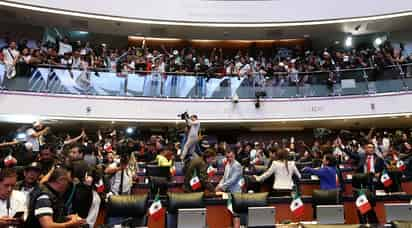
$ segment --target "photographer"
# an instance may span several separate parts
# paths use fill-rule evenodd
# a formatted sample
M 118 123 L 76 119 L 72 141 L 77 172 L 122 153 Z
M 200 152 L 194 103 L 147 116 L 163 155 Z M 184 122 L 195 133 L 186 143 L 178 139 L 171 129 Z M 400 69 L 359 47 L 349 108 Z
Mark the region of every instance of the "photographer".
M 198 133 L 200 128 L 200 122 L 198 121 L 198 117 L 195 115 L 191 115 L 189 119 L 189 117 L 187 113 L 185 113 L 181 116 L 183 116 L 185 120 L 188 127 L 190 127 L 187 137 L 187 139 L 182 151 L 181 158 L 182 162 L 185 159 L 188 154 L 193 156 L 196 157 L 198 156 L 195 152 L 196 145 L 199 141 L 198 137 Z

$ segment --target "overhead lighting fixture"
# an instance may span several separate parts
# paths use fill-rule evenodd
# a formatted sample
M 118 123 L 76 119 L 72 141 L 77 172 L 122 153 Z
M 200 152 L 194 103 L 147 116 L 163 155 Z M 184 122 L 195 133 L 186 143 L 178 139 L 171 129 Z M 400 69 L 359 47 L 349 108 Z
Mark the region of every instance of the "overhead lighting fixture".
M 90 32 L 84 31 L 77 31 L 79 34 L 84 35 L 88 34 Z
M 134 131 L 135 130 L 131 127 L 128 127 L 126 130 L 127 135 L 128 134 L 132 134 Z
M 353 43 L 353 39 L 352 36 L 348 36 L 345 41 L 345 47 L 349 47 L 348 48 L 352 47 Z
M 374 42 L 376 46 L 377 45 L 378 46 L 382 44 L 383 42 L 382 38 L 378 37 L 379 38 L 376 38 Z
M 162 38 L 152 37 L 136 36 L 130 36 L 127 38 L 135 40 L 147 40 L 151 41 L 149 40 L 158 41 L 179 41 L 182 39 L 174 38 Z

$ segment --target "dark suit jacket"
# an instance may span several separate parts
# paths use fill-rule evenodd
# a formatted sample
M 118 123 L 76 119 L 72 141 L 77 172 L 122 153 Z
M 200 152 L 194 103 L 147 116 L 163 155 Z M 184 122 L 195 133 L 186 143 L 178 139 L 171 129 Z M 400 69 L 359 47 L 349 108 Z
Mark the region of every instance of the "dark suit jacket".
M 348 150 L 346 150 L 347 155 L 358 162 L 358 166 L 356 170 L 356 172 L 360 173 L 364 173 L 365 171 L 365 166 L 366 160 L 367 158 L 366 153 L 361 153 L 355 152 Z M 374 160 L 374 167 L 375 173 L 381 173 L 385 167 L 385 164 L 383 159 L 374 154 L 373 156 Z

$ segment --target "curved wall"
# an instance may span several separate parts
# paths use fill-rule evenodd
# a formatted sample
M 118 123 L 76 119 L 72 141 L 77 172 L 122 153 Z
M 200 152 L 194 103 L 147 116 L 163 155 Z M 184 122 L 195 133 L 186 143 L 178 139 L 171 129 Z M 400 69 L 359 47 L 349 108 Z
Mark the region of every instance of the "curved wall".
M 216 123 L 222 122 L 226 123 L 249 122 L 267 122 L 297 120 L 336 119 L 363 117 L 377 117 L 389 115 L 412 113 L 412 106 L 408 105 L 412 99 L 412 93 L 398 93 L 368 96 L 351 96 L 328 98 L 277 99 L 263 100 L 259 109 L 254 108 L 254 100 L 242 100 L 235 105 L 231 100 L 206 100 L 139 98 L 106 97 L 59 95 L 51 95 L 36 93 L 25 93 L 2 91 L 0 95 L 0 116 L 14 115 L 19 116 L 33 116 L 33 118 L 70 119 L 74 120 L 78 119 L 91 120 L 157 122 L 174 123 L 179 120 L 176 115 L 186 110 L 190 113 L 197 113 L 203 122 Z
M 387 0 L 327 0 L 221 0 L 152 0 L 148 1 L 138 0 L 124 0 L 120 1 L 108 0 L 72 0 L 68 1 L 56 0 L 10 0 L 2 2 L 13 2 L 64 10 L 121 17 L 157 20 L 192 22 L 223 22 L 230 23 L 239 22 L 243 23 L 260 22 L 289 22 L 306 21 L 327 20 L 359 17 L 379 15 L 410 11 L 412 10 L 412 0 L 399 0 L 395 1 Z

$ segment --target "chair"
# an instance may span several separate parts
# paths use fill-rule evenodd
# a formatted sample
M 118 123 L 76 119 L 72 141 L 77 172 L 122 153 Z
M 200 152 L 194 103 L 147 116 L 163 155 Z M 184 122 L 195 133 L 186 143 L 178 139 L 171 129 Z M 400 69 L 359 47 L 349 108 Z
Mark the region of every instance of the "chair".
M 357 191 L 361 189 L 367 189 L 371 191 L 372 191 L 374 190 L 373 186 L 372 176 L 368 174 L 358 173 L 352 175 L 352 185 L 353 189 Z
M 385 191 L 390 192 L 402 192 L 402 172 L 398 170 L 390 170 L 389 169 L 388 174 L 393 182 L 393 183 L 389 188 L 385 189 Z
M 179 209 L 187 209 L 204 208 L 203 199 L 203 192 L 197 192 L 195 193 L 168 193 L 169 201 L 167 212 L 167 223 L 166 227 L 169 228 L 174 228 L 178 227 L 179 222 L 178 219 L 178 215 Z
M 168 187 L 168 183 L 170 179 L 170 167 L 160 167 L 156 165 L 147 165 L 146 168 L 146 175 L 149 179 L 150 183 L 150 189 L 149 194 L 150 192 L 150 198 L 152 198 L 158 193 L 161 195 L 166 195 L 167 193 Z
M 133 227 L 146 226 L 147 224 L 147 195 L 146 194 L 142 195 L 114 195 L 110 197 L 107 203 L 107 211 L 106 220 L 107 218 L 106 224 L 111 225 L 122 224 L 126 223 L 132 225 Z
M 245 225 L 249 222 L 247 222 L 247 217 L 249 209 L 249 207 L 263 207 L 267 206 L 267 200 L 268 194 L 267 192 L 265 193 L 255 193 L 251 194 L 245 193 L 234 193 L 232 199 L 232 203 L 233 209 L 235 213 L 239 214 L 240 220 L 241 225 Z
M 313 191 L 312 198 L 312 203 L 314 215 L 314 218 L 317 218 L 317 206 L 322 205 L 338 205 L 342 203 L 342 197 L 339 190 L 320 190 L 318 189 Z

